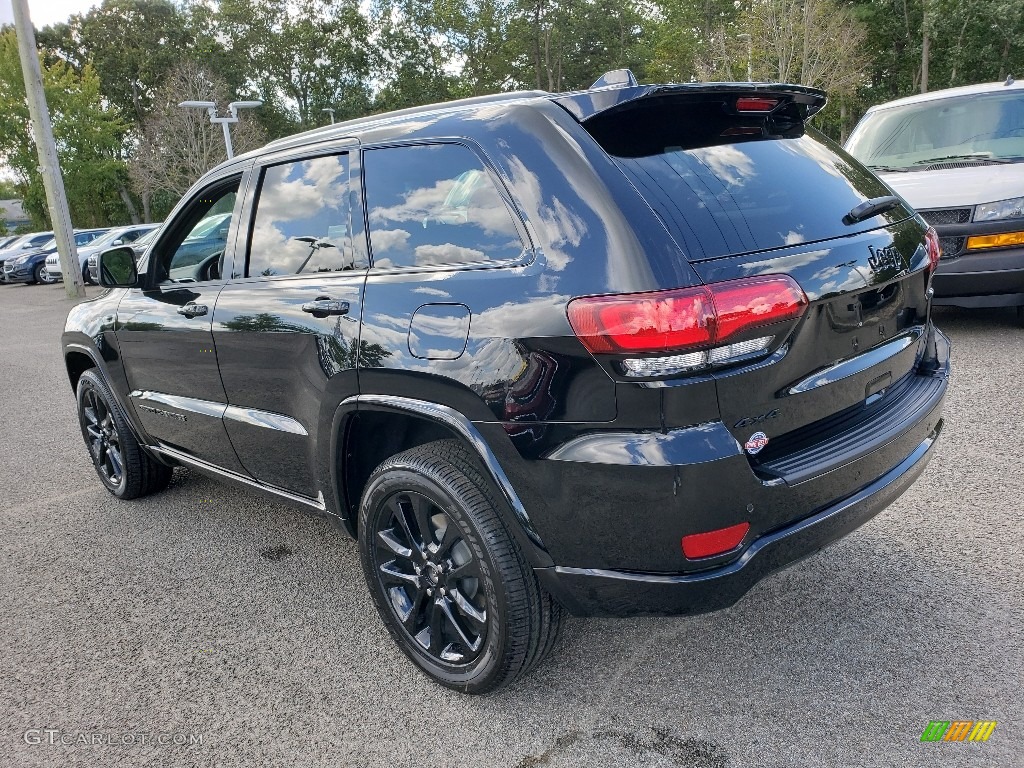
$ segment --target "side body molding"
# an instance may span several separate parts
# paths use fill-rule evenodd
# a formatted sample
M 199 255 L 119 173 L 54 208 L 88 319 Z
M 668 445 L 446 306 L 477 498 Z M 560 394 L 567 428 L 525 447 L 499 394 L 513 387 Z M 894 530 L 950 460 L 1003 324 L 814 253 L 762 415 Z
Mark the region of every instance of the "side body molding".
M 437 403 L 398 396 L 365 394 L 352 396 L 341 403 L 338 411 L 368 409 L 402 411 L 416 414 L 443 424 L 457 433 L 471 446 L 502 493 L 525 532 L 536 545 L 544 549 L 544 544 L 534 527 L 522 502 L 487 442 L 470 420 L 454 409 Z

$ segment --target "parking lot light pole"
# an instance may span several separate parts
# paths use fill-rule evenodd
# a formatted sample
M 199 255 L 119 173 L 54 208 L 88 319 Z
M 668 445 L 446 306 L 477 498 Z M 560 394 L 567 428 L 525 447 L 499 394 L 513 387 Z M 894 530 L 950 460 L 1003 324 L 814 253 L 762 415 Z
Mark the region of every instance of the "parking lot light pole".
M 33 133 L 40 164 L 39 169 L 41 173 L 64 279 L 65 290 L 70 298 L 83 298 L 86 294 L 73 234 L 73 230 L 44 90 L 34 31 L 26 0 L 12 0 L 21 63 Z
M 238 110 L 244 108 L 253 108 L 261 106 L 263 102 L 258 100 L 242 101 L 231 102 L 228 106 L 229 116 L 219 117 L 216 103 L 211 101 L 183 101 L 177 106 L 187 108 L 199 108 L 207 110 L 212 124 L 221 124 L 226 148 L 227 158 L 231 159 L 234 155 L 232 142 L 230 134 L 230 124 L 239 122 Z
M 330 122 L 332 125 L 335 124 L 335 109 L 331 108 L 325 108 L 320 111 L 325 113 L 329 113 L 330 118 Z

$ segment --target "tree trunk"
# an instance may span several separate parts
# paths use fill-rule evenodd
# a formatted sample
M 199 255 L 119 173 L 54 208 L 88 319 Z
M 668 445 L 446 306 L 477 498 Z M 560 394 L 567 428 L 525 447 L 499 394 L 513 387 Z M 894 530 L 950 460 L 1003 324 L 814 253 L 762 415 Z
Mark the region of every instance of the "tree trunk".
M 143 215 L 144 223 L 152 223 L 151 200 L 151 192 L 147 190 L 142 193 L 141 198 L 143 206 Z
M 920 89 L 922 94 L 928 91 L 930 47 L 929 12 L 927 0 L 923 4 L 922 39 L 921 80 Z
M 1004 80 L 1010 75 L 1007 71 L 1007 64 L 1010 48 L 1010 38 L 1007 38 L 1004 43 L 1000 63 L 1000 69 L 999 80 Z
M 129 213 L 132 224 L 139 224 L 140 222 L 138 212 L 129 192 L 125 186 L 122 183 L 119 187 L 119 194 Z

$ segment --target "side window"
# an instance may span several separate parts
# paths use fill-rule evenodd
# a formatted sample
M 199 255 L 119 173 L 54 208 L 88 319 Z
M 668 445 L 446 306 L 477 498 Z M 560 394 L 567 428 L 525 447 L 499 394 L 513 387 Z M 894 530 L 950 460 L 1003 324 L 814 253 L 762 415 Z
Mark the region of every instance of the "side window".
M 221 278 L 225 248 L 237 197 L 240 180 L 236 178 L 231 182 L 201 193 L 172 225 L 174 233 L 169 240 L 162 244 L 157 269 L 157 282 L 164 283 L 197 282 Z
M 454 144 L 440 144 L 369 149 L 363 155 L 366 201 L 374 268 L 475 264 L 516 259 L 522 254 L 523 244 L 507 207 L 478 157 L 467 147 Z
M 272 166 L 264 170 L 256 205 L 249 248 L 248 277 L 319 273 L 352 270 L 355 266 L 350 227 L 349 161 L 347 153 L 306 159 Z

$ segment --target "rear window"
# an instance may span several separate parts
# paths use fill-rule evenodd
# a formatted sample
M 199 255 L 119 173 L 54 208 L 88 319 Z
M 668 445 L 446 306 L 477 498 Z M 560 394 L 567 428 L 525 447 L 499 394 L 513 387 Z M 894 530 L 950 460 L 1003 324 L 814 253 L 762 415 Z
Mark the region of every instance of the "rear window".
M 763 118 L 729 116 L 720 101 L 642 104 L 610 116 L 598 115 L 584 125 L 611 156 L 665 224 L 690 259 L 701 260 L 818 241 L 883 226 L 891 220 L 878 215 L 853 226 L 843 225 L 843 216 L 864 200 L 892 193 L 868 171 L 826 139 L 797 123 L 762 128 Z M 899 208 L 889 216 L 904 217 L 910 213 Z

